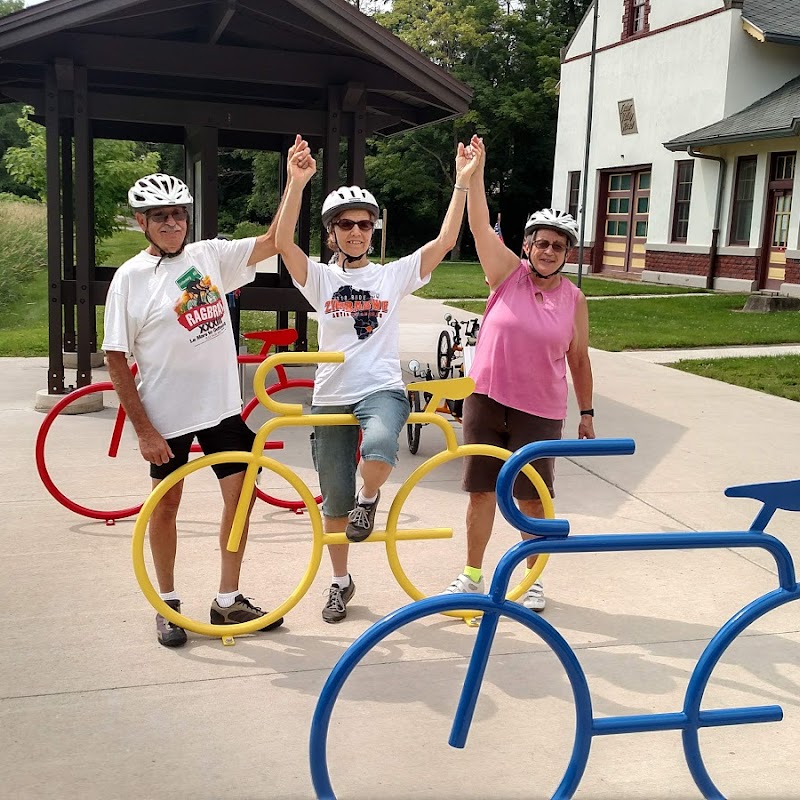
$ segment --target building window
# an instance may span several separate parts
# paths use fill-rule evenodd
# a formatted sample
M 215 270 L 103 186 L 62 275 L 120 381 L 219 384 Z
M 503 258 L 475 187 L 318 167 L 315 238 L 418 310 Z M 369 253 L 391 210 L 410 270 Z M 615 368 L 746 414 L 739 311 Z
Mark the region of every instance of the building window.
M 752 219 L 757 161 L 757 156 L 740 157 L 737 162 L 730 236 L 730 244 L 749 245 Z
M 676 161 L 672 232 L 672 242 L 687 242 L 689 216 L 694 160 Z
M 623 25 L 623 38 L 630 37 L 649 30 L 650 0 L 624 0 Z
M 645 0 L 633 0 L 633 8 L 632 33 L 637 33 L 645 29 Z
M 569 183 L 568 194 L 567 211 L 576 220 L 578 220 L 580 188 L 580 182 L 581 172 L 569 172 Z
M 796 154 L 792 153 L 779 154 L 774 156 L 773 161 L 771 180 L 776 181 L 786 180 L 787 181 L 794 181 L 795 171 Z

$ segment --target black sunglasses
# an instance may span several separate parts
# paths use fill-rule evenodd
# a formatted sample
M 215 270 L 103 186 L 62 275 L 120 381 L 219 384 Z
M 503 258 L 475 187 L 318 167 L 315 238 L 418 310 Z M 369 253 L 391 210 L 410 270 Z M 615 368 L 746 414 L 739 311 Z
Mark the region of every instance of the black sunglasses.
M 357 225 L 360 230 L 366 232 L 374 229 L 374 222 L 370 220 L 361 220 L 357 221 L 345 218 L 334 221 L 334 225 L 345 231 L 349 231 L 353 229 L 353 227 Z

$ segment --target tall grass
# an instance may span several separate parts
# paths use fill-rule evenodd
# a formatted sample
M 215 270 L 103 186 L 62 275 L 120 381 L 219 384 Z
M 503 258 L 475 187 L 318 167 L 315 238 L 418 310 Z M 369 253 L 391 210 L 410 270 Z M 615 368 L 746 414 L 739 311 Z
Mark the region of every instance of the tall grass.
M 3 244 L 0 254 L 0 309 L 5 309 L 19 299 L 24 288 L 33 280 L 37 273 L 45 270 L 47 261 L 46 210 L 43 204 L 16 202 L 0 198 L 0 240 Z

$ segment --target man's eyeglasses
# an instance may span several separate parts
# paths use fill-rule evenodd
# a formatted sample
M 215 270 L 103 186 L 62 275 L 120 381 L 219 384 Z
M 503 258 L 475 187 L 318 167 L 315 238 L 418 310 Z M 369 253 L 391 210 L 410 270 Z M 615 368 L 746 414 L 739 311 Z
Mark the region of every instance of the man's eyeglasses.
M 541 251 L 545 251 L 549 248 L 551 248 L 556 255 L 564 253 L 567 248 L 564 244 L 558 242 L 554 242 L 544 239 L 538 239 L 533 241 L 533 244 L 536 249 Z
M 357 225 L 360 230 L 365 232 L 372 231 L 375 223 L 371 220 L 361 220 L 357 221 L 345 218 L 334 221 L 334 225 L 345 231 L 350 231 Z
M 158 224 L 162 224 L 172 217 L 175 222 L 182 222 L 188 220 L 188 211 L 185 209 L 170 210 L 172 211 L 158 210 L 147 212 L 147 220 L 156 222 Z

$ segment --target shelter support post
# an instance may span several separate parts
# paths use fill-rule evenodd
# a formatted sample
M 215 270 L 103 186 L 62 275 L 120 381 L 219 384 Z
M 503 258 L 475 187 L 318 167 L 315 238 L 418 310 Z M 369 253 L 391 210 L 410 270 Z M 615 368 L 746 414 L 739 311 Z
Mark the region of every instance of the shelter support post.
M 49 343 L 48 394 L 64 394 L 64 368 L 62 346 L 62 329 L 63 317 L 62 300 L 61 221 L 60 217 L 61 201 L 59 98 L 55 67 L 51 65 L 46 69 L 45 96 L 47 198 L 47 238 Z
M 77 311 L 77 365 L 76 386 L 81 387 L 91 383 L 91 353 L 96 351 L 95 308 L 91 295 L 90 284 L 93 277 L 95 256 L 94 223 L 94 201 L 93 142 L 88 111 L 87 71 L 85 67 L 75 65 L 73 101 L 75 166 L 75 195 L 86 200 L 75 205 L 75 299 Z M 64 228 L 64 238 L 72 233 Z

